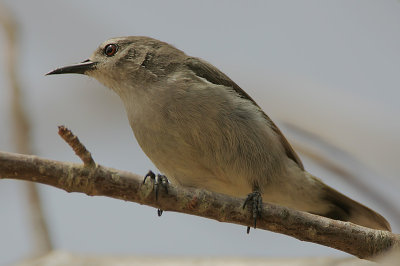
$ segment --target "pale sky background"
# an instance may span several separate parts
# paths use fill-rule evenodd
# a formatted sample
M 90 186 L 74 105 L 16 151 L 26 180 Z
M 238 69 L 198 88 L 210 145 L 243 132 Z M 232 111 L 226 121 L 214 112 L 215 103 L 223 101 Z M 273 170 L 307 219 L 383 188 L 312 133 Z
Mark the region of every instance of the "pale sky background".
M 19 76 L 24 92 L 24 98 L 32 126 L 32 135 L 35 154 L 58 160 L 79 162 L 79 160 L 57 134 L 57 126 L 63 124 L 73 130 L 92 153 L 97 163 L 144 175 L 150 169 L 157 170 L 140 149 L 133 136 L 119 98 L 96 81 L 84 76 L 72 75 L 44 77 L 45 73 L 57 67 L 85 60 L 99 44 L 108 38 L 127 35 L 146 35 L 171 43 L 188 54 L 202 58 L 217 66 L 248 92 L 279 125 L 286 121 L 315 134 L 353 156 L 360 164 L 351 162 L 341 155 L 331 154 L 331 158 L 355 173 L 400 208 L 399 152 L 400 148 L 400 2 L 395 0 L 287 1 L 54 1 L 47 0 L 22 1 L 3 1 L 14 14 L 20 25 L 19 43 L 20 47 Z M 239 256 L 276 257 L 347 256 L 339 251 L 262 230 L 255 230 L 246 236 L 245 227 L 222 223 L 197 217 L 167 212 L 159 219 L 154 208 L 102 197 L 92 197 L 41 186 L 40 191 L 55 248 L 86 254 L 114 254 L 162 256 Z M 20 182 L 12 180 L 0 180 L 0 265 L 6 265 L 29 255 L 32 245 L 24 192 Z M 382 213 L 392 224 L 394 232 L 399 232 L 399 221 L 365 194 L 301 155 L 307 170 L 342 192 Z M 0 151 L 13 151 L 10 133 L 9 100 L 9 81 L 5 74 L 4 55 L 7 51 L 4 42 L 4 30 L 0 31 Z M 282 127 L 289 140 L 297 138 L 293 131 Z

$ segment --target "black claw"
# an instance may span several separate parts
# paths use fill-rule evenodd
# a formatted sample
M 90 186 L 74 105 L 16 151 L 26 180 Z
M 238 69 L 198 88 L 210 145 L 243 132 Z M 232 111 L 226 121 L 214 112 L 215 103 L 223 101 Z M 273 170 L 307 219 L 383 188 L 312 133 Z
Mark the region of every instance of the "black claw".
M 156 175 L 150 170 L 149 171 L 145 176 L 143 180 L 143 185 L 148 177 L 149 177 L 153 180 L 155 180 Z
M 258 227 L 257 226 L 257 218 L 260 217 L 260 212 L 262 204 L 262 197 L 260 192 L 259 191 L 255 191 L 251 193 L 250 193 L 245 200 L 245 201 L 243 205 L 243 209 L 245 208 L 247 204 L 251 201 L 252 203 L 252 217 L 254 221 L 254 228 Z M 248 235 L 250 231 L 250 227 L 247 227 L 247 233 Z
M 166 193 L 168 194 L 168 186 L 169 182 L 168 178 L 164 175 L 158 174 L 157 177 L 155 184 L 156 201 L 158 200 L 159 188 L 161 186 L 164 188 Z M 161 217 L 163 212 L 163 210 L 159 209 L 157 211 L 158 216 Z
M 145 176 L 143 181 L 143 185 L 148 177 L 150 177 L 153 182 L 154 186 L 154 188 L 153 188 L 155 192 L 156 201 L 158 201 L 159 188 L 160 186 L 164 187 L 166 193 L 168 194 L 168 186 L 169 182 L 168 178 L 164 175 L 158 174 L 157 176 L 150 170 Z M 160 217 L 162 215 L 163 211 L 164 210 L 158 209 L 157 210 L 157 215 Z

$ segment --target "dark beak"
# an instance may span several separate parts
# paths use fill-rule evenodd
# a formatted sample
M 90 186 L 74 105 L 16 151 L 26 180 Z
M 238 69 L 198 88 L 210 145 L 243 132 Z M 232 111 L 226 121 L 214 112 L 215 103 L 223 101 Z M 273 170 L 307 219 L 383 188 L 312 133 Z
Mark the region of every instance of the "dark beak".
M 78 64 L 58 68 L 46 74 L 46 75 L 61 74 L 66 74 L 70 73 L 75 74 L 84 74 L 88 71 L 90 70 L 94 70 L 96 67 L 96 62 L 93 62 L 88 59 Z

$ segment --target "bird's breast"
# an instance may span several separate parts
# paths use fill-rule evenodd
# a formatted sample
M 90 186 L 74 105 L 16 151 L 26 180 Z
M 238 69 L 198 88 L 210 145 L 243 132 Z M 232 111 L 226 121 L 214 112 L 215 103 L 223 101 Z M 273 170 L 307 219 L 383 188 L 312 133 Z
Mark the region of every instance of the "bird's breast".
M 266 183 L 268 178 L 276 176 L 281 169 L 283 150 L 268 124 L 262 116 L 257 107 L 250 102 L 239 98 L 232 92 L 221 86 L 213 87 L 195 84 L 184 87 L 161 89 L 151 97 L 158 97 L 154 104 L 150 99 L 135 99 L 125 104 L 130 122 L 136 138 L 142 149 L 158 168 L 171 179 L 183 185 L 201 187 L 225 194 L 245 194 L 251 191 L 252 183 Z

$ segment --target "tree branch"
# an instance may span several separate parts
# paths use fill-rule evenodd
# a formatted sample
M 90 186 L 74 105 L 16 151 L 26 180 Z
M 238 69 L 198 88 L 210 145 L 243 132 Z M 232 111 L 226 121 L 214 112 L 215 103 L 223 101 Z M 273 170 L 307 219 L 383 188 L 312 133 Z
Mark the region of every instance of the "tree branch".
M 31 181 L 49 185 L 62 189 L 68 192 L 80 192 L 92 196 L 105 196 L 143 204 L 168 211 L 172 211 L 195 215 L 223 222 L 233 223 L 248 226 L 252 226 L 252 219 L 249 211 L 242 208 L 243 200 L 225 195 L 199 189 L 179 187 L 170 184 L 167 194 L 162 192 L 156 202 L 151 181 L 142 184 L 143 177 L 132 173 L 105 167 L 99 165 L 95 167 L 86 167 L 82 165 L 45 159 L 33 156 L 4 152 L 0 152 L 0 179 L 6 178 Z M 264 203 L 258 223 L 258 228 L 288 235 L 303 241 L 313 242 L 343 251 L 361 258 L 369 259 L 376 255 L 384 252 L 391 248 L 400 246 L 400 235 L 394 234 L 390 232 L 370 229 L 350 223 L 338 221 L 270 204 Z

